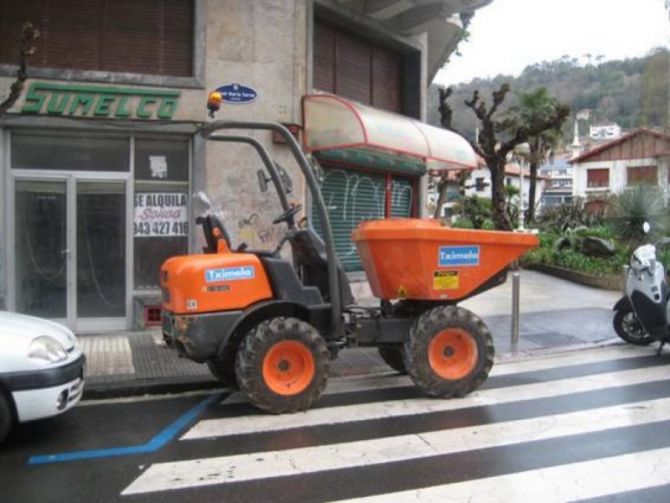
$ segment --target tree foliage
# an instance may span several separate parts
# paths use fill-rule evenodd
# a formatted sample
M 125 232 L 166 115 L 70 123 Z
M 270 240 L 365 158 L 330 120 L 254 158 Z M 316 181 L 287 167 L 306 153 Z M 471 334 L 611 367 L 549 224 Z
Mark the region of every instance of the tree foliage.
M 482 98 L 478 90 L 473 91 L 471 98 L 465 101 L 465 105 L 477 118 L 480 131 L 477 141 L 470 140 L 470 144 L 475 151 L 486 163 L 491 175 L 491 186 L 494 224 L 498 230 L 513 230 L 513 225 L 507 207 L 504 178 L 508 156 L 516 146 L 550 129 L 560 128 L 569 114 L 569 108 L 554 99 L 549 106 L 531 110 L 523 108 L 509 109 L 506 113 L 500 110 L 510 90 L 510 85 L 505 83 L 491 93 L 491 101 Z M 451 94 L 451 90 L 442 90 L 440 94 L 439 108 L 442 126 L 460 132 L 453 127 L 452 119 L 455 118 L 450 105 L 447 101 Z
M 561 143 L 561 134 L 562 122 L 556 122 L 554 126 L 534 135 L 530 135 L 528 139 L 529 149 L 528 163 L 530 173 L 528 203 L 528 208 L 525 214 L 525 222 L 530 223 L 534 221 L 538 168 L 547 161 L 554 151 Z M 539 117 L 552 116 L 561 105 L 556 98 L 552 97 L 544 86 L 528 92 L 518 93 L 518 104 L 511 108 L 511 115 L 522 123 L 532 123 Z

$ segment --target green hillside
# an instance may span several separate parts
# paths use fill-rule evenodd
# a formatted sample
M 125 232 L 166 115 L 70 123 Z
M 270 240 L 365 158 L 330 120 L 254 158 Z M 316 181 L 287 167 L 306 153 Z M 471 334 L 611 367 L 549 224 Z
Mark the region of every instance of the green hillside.
M 574 125 L 574 112 L 585 109 L 591 109 L 590 120 L 580 122 L 580 129 L 583 135 L 588 131 L 586 126 L 608 121 L 616 122 L 625 130 L 642 126 L 668 129 L 670 82 L 670 52 L 665 49 L 656 49 L 646 57 L 586 64 L 580 64 L 577 59 L 566 56 L 558 60 L 527 66 L 518 78 L 500 75 L 492 79 L 475 79 L 470 82 L 453 86 L 454 92 L 449 101 L 454 110 L 453 121 L 454 127 L 471 138 L 477 125 L 475 116 L 463 103 L 476 89 L 490 102 L 491 91 L 506 82 L 511 83 L 512 93 L 525 92 L 541 86 L 547 87 L 550 93 L 571 107 L 573 114 L 565 127 L 565 139 L 570 142 Z M 439 124 L 437 85 L 432 85 L 428 99 L 428 121 L 433 124 Z M 509 96 L 507 106 L 513 104 L 515 96 Z

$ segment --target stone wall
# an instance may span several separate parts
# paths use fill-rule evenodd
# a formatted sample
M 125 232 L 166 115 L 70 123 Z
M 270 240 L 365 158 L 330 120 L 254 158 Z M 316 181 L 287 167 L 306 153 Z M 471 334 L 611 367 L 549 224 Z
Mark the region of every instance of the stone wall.
M 211 90 L 225 84 L 238 83 L 255 89 L 259 95 L 251 104 L 223 105 L 216 118 L 221 119 L 301 123 L 300 100 L 306 89 L 307 2 L 299 0 L 212 0 L 207 2 L 206 25 L 205 81 L 207 89 Z M 282 212 L 273 187 L 265 194 L 260 193 L 255 172 L 264 167 L 252 146 L 207 142 L 205 146 L 205 187 L 210 196 L 222 209 L 234 246 L 244 241 L 252 248 L 266 249 L 275 245 L 285 229 L 283 225 L 272 225 L 271 221 Z M 267 148 L 270 155 L 286 169 L 293 181 L 293 192 L 289 197 L 290 201 L 304 204 L 304 180 L 287 147 L 273 143 L 269 131 L 260 131 L 251 134 Z

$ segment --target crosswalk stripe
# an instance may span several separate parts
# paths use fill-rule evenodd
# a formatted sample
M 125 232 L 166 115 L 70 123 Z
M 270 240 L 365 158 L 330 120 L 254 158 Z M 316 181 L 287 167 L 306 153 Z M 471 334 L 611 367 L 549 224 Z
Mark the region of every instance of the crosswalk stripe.
M 533 399 L 567 395 L 623 385 L 631 385 L 670 378 L 670 369 L 666 364 L 655 367 L 629 370 L 544 382 L 477 391 L 471 394 L 465 399 L 439 400 L 428 398 L 420 398 L 408 400 L 396 400 L 314 409 L 290 415 L 252 415 L 202 420 L 183 435 L 180 440 L 188 440 L 275 431 L 311 426 L 346 423 L 383 418 L 406 416 L 420 413 L 443 412 L 472 407 L 501 404 Z
M 410 460 L 473 450 L 602 431 L 616 428 L 670 420 L 670 398 L 636 403 L 514 421 L 494 423 L 470 427 L 321 446 L 163 463 L 152 465 L 121 493 L 126 495 L 246 481 L 356 467 L 361 467 Z
M 430 487 L 384 494 L 350 500 L 337 500 L 341 503 L 352 501 L 359 503 L 406 503 L 407 501 L 465 503 L 512 501 L 516 503 L 535 503 L 539 501 L 546 503 L 574 501 L 580 499 L 606 497 L 625 492 L 662 486 L 670 483 L 670 471 L 667 460 L 670 459 L 670 447 L 628 454 L 521 472 Z
M 643 348 L 631 346 L 613 346 L 609 347 L 597 348 L 579 352 L 573 352 L 568 355 L 564 354 L 555 354 L 515 361 L 507 361 L 496 363 L 492 369 L 491 376 L 499 376 L 517 373 L 562 368 L 577 365 L 598 363 L 610 360 L 618 360 L 632 358 L 638 358 L 644 356 L 650 356 L 654 354 L 654 350 L 650 348 Z

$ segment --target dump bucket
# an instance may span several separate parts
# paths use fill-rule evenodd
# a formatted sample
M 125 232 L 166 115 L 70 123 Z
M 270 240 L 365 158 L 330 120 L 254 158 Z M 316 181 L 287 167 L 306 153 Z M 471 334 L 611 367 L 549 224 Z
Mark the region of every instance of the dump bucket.
M 433 219 L 392 219 L 363 222 L 353 231 L 353 238 L 360 256 L 373 293 L 377 298 L 390 299 L 402 298 L 428 300 L 457 300 L 467 296 L 523 254 L 539 244 L 538 236 L 521 233 L 450 228 Z

